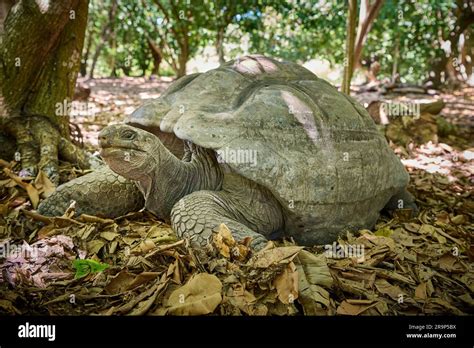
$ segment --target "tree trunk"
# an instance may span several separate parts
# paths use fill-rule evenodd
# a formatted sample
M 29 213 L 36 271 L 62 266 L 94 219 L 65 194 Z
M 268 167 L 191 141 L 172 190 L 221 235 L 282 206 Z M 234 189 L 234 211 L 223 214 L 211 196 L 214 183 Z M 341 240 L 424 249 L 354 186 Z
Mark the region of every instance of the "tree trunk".
M 460 36 L 468 27 L 474 23 L 474 12 L 472 8 L 469 4 L 469 0 L 458 0 L 457 2 L 458 10 L 456 23 L 454 31 L 450 33 L 449 38 L 446 40 L 450 42 L 451 51 L 449 55 L 444 53 L 439 57 L 437 57 L 433 63 L 432 76 L 428 80 L 432 82 L 436 86 L 443 84 L 442 77 L 443 73 L 447 73 L 449 71 L 448 64 L 452 66 L 453 61 L 450 61 L 452 57 L 456 57 L 458 44 Z
M 158 75 L 159 77 L 159 70 L 162 59 L 161 49 L 148 37 L 147 39 L 149 48 L 152 54 L 153 60 L 153 67 L 152 74 Z
M 112 32 L 113 23 L 115 20 L 117 9 L 117 4 L 118 6 L 117 0 L 113 0 L 110 8 L 108 22 L 106 26 L 104 26 L 100 36 L 99 42 L 96 48 L 93 58 L 91 68 L 89 74 L 90 78 L 93 78 L 96 65 L 102 51 L 102 50 L 110 36 Z
M 383 4 L 383 0 L 375 0 L 373 4 L 370 4 L 370 0 L 362 0 L 360 6 L 359 21 L 353 59 L 354 63 L 353 67 L 353 71 L 360 66 L 360 61 L 362 53 L 363 48 L 365 44 L 368 34 Z
M 3 117 L 3 126 L 17 141 L 23 169 L 27 168 L 30 174 L 36 172 L 36 164 L 48 174 L 57 177 L 57 164 L 58 150 L 67 159 L 79 162 L 81 166 L 88 166 L 88 161 L 84 153 L 75 148 L 69 140 L 69 106 L 73 96 L 82 50 L 87 19 L 88 1 L 78 0 L 70 0 L 46 2 L 38 2 L 31 0 L 25 0 L 16 3 L 7 16 L 0 42 L 0 90 L 7 118 Z
M 5 104 L 12 113 L 34 114 L 47 116 L 60 130 L 63 135 L 68 135 L 68 118 L 56 113 L 56 106 L 66 101 L 71 101 L 74 91 L 75 82 L 79 66 L 87 17 L 87 1 L 71 0 L 52 3 L 44 14 L 35 2 L 31 0 L 21 2 L 22 6 L 16 6 L 16 11 L 10 13 L 5 23 L 5 32 L 0 54 L 2 66 L 0 70 L 2 93 Z
M 11 7 L 14 5 L 15 1 L 16 0 L 2 0 L 4 1 L 0 2 L 0 33 L 3 33 L 4 27 L 4 22 Z
M 474 59 L 474 31 L 469 29 L 465 31 L 465 41 L 462 50 L 461 55 L 462 59 L 461 60 L 466 69 L 466 73 L 468 80 L 473 73 L 473 63 L 472 59 Z M 468 57 L 470 57 L 470 60 L 468 60 Z
M 116 64 L 116 48 L 117 44 L 116 42 L 115 33 L 113 33 L 111 37 L 111 50 L 112 52 L 110 64 L 110 76 L 113 77 L 117 77 Z
M 219 60 L 219 64 L 221 65 L 226 62 L 225 61 L 224 49 L 223 44 L 224 46 L 224 34 L 225 28 L 220 28 L 217 32 L 216 42 L 215 47 L 216 45 L 216 51 L 218 55 Z
M 393 61 L 391 77 L 391 83 L 394 84 L 396 83 L 399 77 L 398 70 L 398 66 L 400 55 L 400 39 L 398 35 L 397 37 L 395 47 L 393 55 Z
M 91 67 L 89 72 L 89 76 L 91 79 L 94 78 L 94 74 L 96 65 L 101 52 L 105 44 L 105 39 L 100 38 L 101 42 L 96 46 L 96 49 L 93 56 Z
M 186 75 L 186 71 L 187 59 L 185 56 L 180 55 L 179 60 L 179 65 L 177 70 L 176 73 L 177 79 Z
M 344 73 L 342 87 L 341 89 L 344 94 L 350 95 L 350 88 L 353 70 L 354 58 L 354 51 L 355 31 L 356 27 L 357 7 L 357 0 L 349 0 L 349 4 L 347 24 L 346 52 L 346 59 L 344 69 Z
M 181 45 L 181 50 L 178 57 L 178 65 L 176 71 L 175 70 L 178 79 L 179 78 L 186 75 L 186 70 L 187 62 L 189 58 L 189 53 L 188 48 L 187 37 L 185 42 Z
M 86 48 L 83 58 L 81 60 L 80 69 L 80 73 L 81 77 L 85 77 L 87 74 L 87 64 L 89 57 L 92 44 L 92 40 L 93 32 L 91 31 L 88 36 Z

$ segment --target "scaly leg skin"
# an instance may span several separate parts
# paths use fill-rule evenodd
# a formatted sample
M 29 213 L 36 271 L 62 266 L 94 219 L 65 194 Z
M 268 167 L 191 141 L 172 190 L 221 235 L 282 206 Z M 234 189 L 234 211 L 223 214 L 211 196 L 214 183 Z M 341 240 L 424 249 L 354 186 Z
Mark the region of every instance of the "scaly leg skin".
M 415 202 L 414 196 L 404 188 L 401 190 L 391 198 L 384 208 L 384 210 L 391 214 L 397 209 L 413 209 L 413 215 L 416 215 L 418 212 L 418 208 Z
M 77 178 L 59 186 L 53 194 L 41 202 L 38 208 L 40 214 L 48 216 L 61 216 L 69 206 L 73 200 L 76 201 L 76 215 L 85 214 L 94 215 L 98 215 L 111 218 L 121 216 L 129 212 L 140 210 L 144 205 L 144 200 L 142 194 L 133 182 L 122 177 L 115 173 L 105 165 L 93 172 Z
M 189 239 L 192 246 L 202 247 L 212 242 L 212 234 L 220 224 L 224 223 L 230 230 L 237 241 L 241 241 L 247 237 L 252 237 L 251 246 L 257 250 L 263 249 L 267 242 L 267 237 L 272 233 L 283 227 L 283 219 L 280 205 L 271 194 L 254 183 L 240 177 L 225 177 L 222 191 L 198 191 L 184 197 L 175 204 L 171 213 L 171 223 L 178 236 Z

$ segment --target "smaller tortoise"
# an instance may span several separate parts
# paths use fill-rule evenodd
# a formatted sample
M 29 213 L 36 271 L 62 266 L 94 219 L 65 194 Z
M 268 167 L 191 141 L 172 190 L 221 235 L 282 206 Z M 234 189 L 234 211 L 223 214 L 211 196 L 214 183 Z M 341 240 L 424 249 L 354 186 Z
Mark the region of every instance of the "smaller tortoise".
M 205 73 L 187 76 L 177 81 L 158 99 L 144 105 L 133 113 L 127 124 L 107 126 L 99 135 L 102 157 L 114 172 L 134 182 L 144 197 L 146 209 L 171 223 L 178 235 L 188 238 L 196 245 L 206 245 L 214 229 L 224 222 L 238 241 L 251 236 L 253 247 L 261 248 L 268 239 L 291 235 L 300 245 L 332 243 L 346 229 L 372 228 L 383 208 L 391 210 L 399 207 L 416 209 L 413 198 L 406 190 L 409 177 L 400 161 L 391 150 L 365 109 L 351 98 L 339 92 L 331 85 L 297 64 L 278 61 L 261 56 L 246 56 Z M 184 146 L 183 158 L 176 150 Z

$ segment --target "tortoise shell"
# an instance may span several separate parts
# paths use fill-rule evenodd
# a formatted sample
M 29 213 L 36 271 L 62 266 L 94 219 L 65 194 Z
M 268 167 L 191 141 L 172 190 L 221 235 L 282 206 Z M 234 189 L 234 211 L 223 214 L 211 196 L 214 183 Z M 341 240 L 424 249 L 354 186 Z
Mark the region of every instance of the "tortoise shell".
M 372 226 L 391 197 L 407 185 L 409 177 L 402 164 L 389 147 L 384 137 L 377 130 L 374 122 L 365 109 L 353 99 L 304 68 L 294 63 L 277 61 L 260 55 L 252 55 L 233 60 L 205 73 L 188 75 L 174 82 L 159 98 L 140 107 L 129 118 L 127 122 L 160 132 L 173 134 L 178 138 L 215 151 L 227 168 L 269 189 L 280 202 L 285 211 L 285 228 L 298 240 L 303 242 L 308 234 L 317 235 L 319 240 L 333 241 L 344 228 L 364 228 Z

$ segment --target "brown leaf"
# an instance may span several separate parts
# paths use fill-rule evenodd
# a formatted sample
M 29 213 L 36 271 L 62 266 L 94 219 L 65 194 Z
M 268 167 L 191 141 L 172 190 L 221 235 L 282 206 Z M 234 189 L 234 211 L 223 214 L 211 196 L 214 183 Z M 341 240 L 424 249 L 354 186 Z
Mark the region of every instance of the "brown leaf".
M 376 301 L 370 304 L 352 304 L 350 303 L 346 300 L 344 300 L 337 309 L 337 314 L 344 315 L 358 315 L 366 311 L 370 308 L 376 306 L 378 302 Z
M 33 207 L 35 209 L 37 208 L 39 201 L 39 195 L 38 191 L 34 186 L 30 184 L 26 184 L 25 188 L 27 192 Z
M 420 299 L 426 299 L 427 297 L 427 283 L 425 282 L 423 282 L 416 287 L 415 292 L 415 298 Z
M 452 222 L 457 225 L 464 224 L 468 223 L 468 219 L 467 216 L 460 214 L 461 215 L 457 215 L 452 218 L 451 217 L 451 222 Z
M 93 254 L 97 254 L 100 250 L 105 244 L 105 242 L 101 240 L 97 239 L 93 240 L 92 240 L 87 243 L 87 249 L 88 253 Z
M 217 233 L 213 235 L 214 241 L 215 246 L 222 256 L 227 257 L 225 258 L 230 258 L 231 254 L 231 250 L 235 245 L 236 243 L 229 229 L 226 225 L 222 223 L 218 226 Z
M 105 231 L 100 233 L 100 237 L 101 237 L 107 240 L 108 241 L 113 241 L 116 237 L 120 236 L 120 234 L 115 232 L 107 231 Z
M 293 303 L 298 296 L 298 273 L 295 264 L 291 261 L 284 270 L 275 278 L 273 283 L 278 293 L 278 297 L 282 303 L 287 304 Z
M 263 303 L 258 303 L 256 297 L 250 292 L 245 289 L 242 284 L 238 283 L 233 285 L 229 289 L 226 299 L 228 301 L 234 306 L 238 308 L 243 312 L 249 315 L 265 315 L 268 313 L 268 309 Z
M 436 314 L 445 313 L 449 313 L 457 315 L 465 315 L 462 311 L 455 307 L 445 300 L 438 298 L 432 298 L 427 300 L 424 307 L 424 312 L 427 314 L 431 314 L 438 313 Z
M 9 169 L 8 168 L 4 168 L 4 173 L 14 180 L 13 181 L 21 187 L 27 192 L 31 202 L 34 209 L 36 209 L 37 206 L 39 202 L 39 195 L 38 191 L 33 185 L 29 183 L 25 183 L 22 179 L 22 178 L 16 175 Z
M 323 254 L 316 255 L 305 250 L 302 250 L 298 253 L 296 261 L 302 266 L 305 275 L 309 283 L 311 284 L 323 286 L 327 288 L 331 288 L 333 284 L 333 279 L 330 273 L 327 263 L 327 259 Z
M 52 194 L 56 189 L 55 185 L 51 182 L 45 173 L 41 170 L 40 170 L 34 181 L 34 185 L 35 187 L 42 196 L 44 198 L 46 198 Z
M 267 268 L 273 265 L 283 263 L 287 263 L 291 262 L 296 255 L 303 249 L 303 247 L 293 246 L 287 247 L 281 247 L 269 249 L 263 249 L 258 252 L 247 262 L 247 266 L 258 268 Z
M 202 315 L 212 313 L 222 301 L 222 297 L 221 293 L 222 289 L 222 284 L 216 276 L 206 273 L 200 273 L 191 277 L 191 279 L 184 285 L 172 292 L 168 300 L 167 305 L 168 309 L 166 313 L 174 315 Z
M 379 292 L 385 295 L 387 295 L 393 300 L 398 301 L 399 298 L 406 295 L 404 291 L 399 287 L 391 284 L 387 281 L 384 279 L 377 279 L 375 282 L 375 286 Z
M 298 283 L 298 301 L 303 307 L 304 313 L 307 315 L 328 315 L 327 310 L 330 305 L 330 296 L 328 291 L 323 288 L 323 286 L 329 288 L 333 285 L 333 279 L 329 271 L 327 264 L 327 258 L 323 255 L 315 255 L 302 249 L 295 260 L 297 264 L 298 276 L 299 285 Z
M 345 278 L 357 281 L 363 283 L 366 288 L 372 288 L 373 285 L 375 281 L 376 275 L 376 273 L 372 271 L 368 271 L 353 270 L 349 271 L 341 271 L 341 275 Z
M 365 238 L 376 246 L 387 246 L 390 250 L 394 250 L 395 248 L 395 243 L 393 239 L 389 237 L 383 235 L 379 235 L 373 234 L 368 231 L 364 231 L 362 235 L 358 238 L 357 239 L 358 242 L 363 242 Z M 383 230 L 385 231 L 389 231 L 390 236 L 393 232 L 389 229 L 387 228 Z
M 157 272 L 143 272 L 139 274 L 138 273 L 133 281 L 129 283 L 128 287 L 125 289 L 129 290 L 133 289 L 141 285 L 149 282 L 156 279 L 159 275 L 159 273 Z
M 418 231 L 419 233 L 428 235 L 434 238 L 441 244 L 445 244 L 447 241 L 445 237 L 439 233 L 440 229 L 431 225 L 427 224 L 423 224 Z
M 460 262 L 458 258 L 449 253 L 447 253 L 440 257 L 438 261 L 439 262 L 439 266 L 442 270 L 450 272 L 462 272 L 466 271 L 466 267 Z
M 135 275 L 125 270 L 123 270 L 119 273 L 113 278 L 110 281 L 104 288 L 104 290 L 107 294 L 112 295 L 118 294 L 123 292 L 126 291 L 135 279 Z
M 170 226 L 165 224 L 157 224 L 159 225 L 154 225 L 150 227 L 147 234 L 147 238 L 151 239 L 155 244 L 160 244 L 160 245 L 165 243 L 176 242 L 177 238 L 176 234 Z

